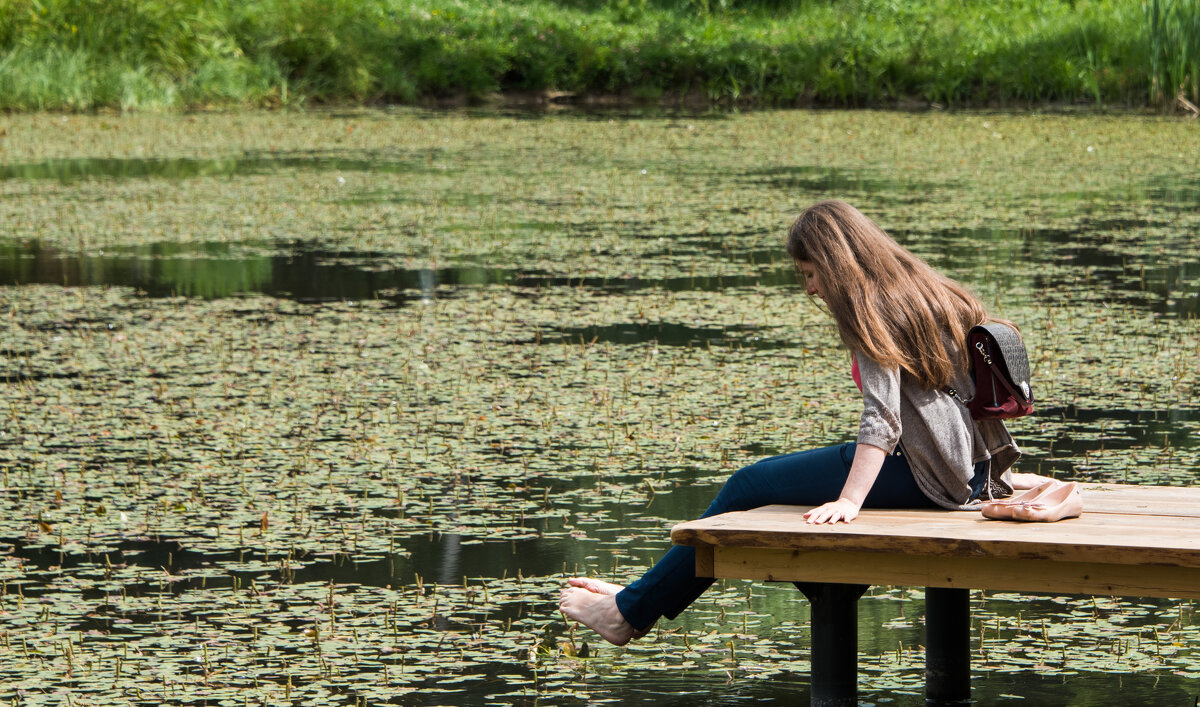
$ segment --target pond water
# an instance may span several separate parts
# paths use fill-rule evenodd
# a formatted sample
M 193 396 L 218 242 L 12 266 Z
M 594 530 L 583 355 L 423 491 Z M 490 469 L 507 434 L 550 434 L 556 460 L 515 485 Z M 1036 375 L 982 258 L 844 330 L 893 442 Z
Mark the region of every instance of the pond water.
M 1019 468 L 1081 481 L 1200 485 L 1200 136 L 1188 122 L 1156 117 L 795 112 L 615 118 L 369 111 L 353 113 L 92 117 L 4 116 L 0 128 L 0 313 L 6 314 L 0 353 L 0 616 L 0 699 L 33 706 L 85 695 L 95 703 L 277 704 L 742 703 L 807 700 L 807 604 L 790 585 L 722 581 L 678 621 L 663 621 L 647 640 L 613 650 L 555 614 L 557 587 L 577 572 L 628 582 L 666 549 L 669 526 L 699 514 L 731 471 L 762 456 L 850 440 L 857 420 L 855 392 L 829 319 L 804 297 L 780 243 L 790 214 L 812 201 L 838 196 L 858 204 L 907 246 L 976 290 L 996 312 L 1021 324 L 1030 343 L 1038 412 L 1011 425 L 1026 453 Z M 1191 602 L 974 592 L 974 697 L 984 704 L 1192 703 L 1200 670 L 1200 633 Z M 874 587 L 860 603 L 861 699 L 871 705 L 923 705 L 923 603 L 920 588 Z

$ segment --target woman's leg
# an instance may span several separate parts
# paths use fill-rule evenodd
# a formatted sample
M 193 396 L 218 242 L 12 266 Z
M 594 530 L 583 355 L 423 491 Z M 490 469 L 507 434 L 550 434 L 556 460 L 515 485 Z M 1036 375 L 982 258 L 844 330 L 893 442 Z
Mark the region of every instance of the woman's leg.
M 775 504 L 816 506 L 837 499 L 845 482 L 854 455 L 855 443 L 850 443 L 769 458 L 739 470 L 726 483 L 702 517 Z M 646 631 L 661 615 L 672 619 L 704 592 L 715 580 L 695 576 L 695 550 L 687 546 L 675 546 L 640 579 L 615 595 L 617 610 L 637 632 Z M 920 507 L 933 505 L 918 488 L 904 457 L 890 454 L 864 503 L 864 507 Z

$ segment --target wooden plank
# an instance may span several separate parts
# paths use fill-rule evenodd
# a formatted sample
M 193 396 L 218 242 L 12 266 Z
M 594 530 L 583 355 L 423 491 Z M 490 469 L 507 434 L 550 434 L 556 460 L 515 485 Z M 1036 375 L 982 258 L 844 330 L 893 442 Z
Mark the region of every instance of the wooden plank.
M 1036 592 L 1172 598 L 1200 598 L 1200 568 L 1119 565 L 1038 560 L 1001 560 L 986 558 L 913 557 L 860 552 L 784 550 L 779 549 L 716 547 L 714 551 L 713 577 L 777 581 L 811 581 L 861 584 L 977 588 Z
M 695 548 L 696 552 L 695 557 L 695 573 L 697 577 L 714 577 L 714 547 L 706 544 Z
M 1193 528 L 1200 528 L 1200 521 L 1193 517 L 1149 514 L 1096 513 L 1086 509 L 1079 518 L 1057 523 L 1024 523 L 987 520 L 979 512 L 961 512 L 936 509 L 864 509 L 853 523 L 825 526 L 855 532 L 856 528 L 888 527 L 899 533 L 920 535 L 933 529 L 952 530 L 956 533 L 963 532 L 1001 530 L 1007 534 L 1020 527 L 1041 537 L 1053 537 L 1061 533 L 1070 534 L 1088 526 L 1088 531 L 1122 537 L 1142 529 L 1152 534 L 1176 534 L 1184 538 L 1193 537 Z M 746 529 L 771 530 L 773 524 L 783 529 L 793 528 L 798 523 L 804 523 L 803 514 L 810 507 L 773 505 L 746 511 L 736 512 L 685 523 L 689 527 L 735 530 L 744 521 Z M 1105 528 L 1120 528 L 1114 532 L 1104 533 Z
M 1091 492 L 1116 494 L 1136 498 L 1161 499 L 1180 498 L 1194 502 L 1200 499 L 1200 486 L 1172 486 L 1119 484 L 1080 482 L 1081 489 L 1085 494 Z
M 1117 546 L 1138 546 L 1147 545 L 1177 548 L 1200 547 L 1199 520 L 1179 517 L 1084 513 L 1081 517 L 1051 524 L 988 520 L 981 515 L 937 510 L 864 510 L 852 524 L 810 526 L 802 519 L 807 507 L 791 506 L 767 506 L 763 508 L 684 523 L 681 527 L 699 529 L 719 535 L 732 537 L 741 533 L 827 533 L 853 535 L 883 535 L 953 539 L 996 540 L 1012 539 L 1052 543 L 1071 542 L 1083 533 L 1089 542 L 1104 542 Z
M 1200 553 L 1193 539 L 1179 538 L 1126 537 L 1121 541 L 1102 541 L 1092 529 L 1082 525 L 1074 534 L 1043 537 L 1025 530 L 963 533 L 957 538 L 953 532 L 914 535 L 897 528 L 879 528 L 873 533 L 864 533 L 864 527 L 856 528 L 856 533 L 845 532 L 845 528 L 798 527 L 763 531 L 687 532 L 677 527 L 673 537 L 679 544 L 692 545 L 704 544 L 737 547 L 779 547 L 783 549 L 823 550 L 849 550 L 900 553 L 904 555 L 955 557 L 995 557 L 1061 559 L 1080 559 L 1127 564 L 1175 564 L 1193 567 L 1200 564 Z
M 1200 535 L 1191 519 L 1156 516 L 1133 516 L 1084 514 L 1081 518 L 1051 524 L 992 521 L 977 515 L 935 510 L 865 510 L 853 524 L 808 525 L 803 519 L 804 506 L 769 506 L 750 511 L 731 513 L 676 525 L 671 536 L 677 544 L 810 549 L 837 549 L 951 557 L 995 557 L 1021 559 L 1034 558 L 1131 564 L 1155 564 L 1200 566 Z
M 940 536 L 951 533 L 956 537 L 992 538 L 999 532 L 1004 537 L 1023 537 L 1027 535 L 1045 539 L 1068 537 L 1081 531 L 1111 536 L 1117 542 L 1132 532 L 1166 536 L 1177 535 L 1184 541 L 1197 539 L 1193 529 L 1200 528 L 1200 524 L 1191 518 L 1155 515 L 1084 513 L 1081 517 L 1055 523 L 1028 523 L 997 521 L 983 518 L 981 514 L 930 509 L 864 509 L 853 523 L 810 526 L 803 520 L 803 514 L 809 507 L 773 505 L 747 511 L 734 512 L 682 524 L 682 528 L 694 528 L 729 533 L 740 531 L 756 532 L 795 531 L 799 525 L 805 525 L 805 532 L 830 532 L 850 534 L 871 534 L 881 531 L 915 537 Z M 1119 528 L 1111 533 L 1104 530 L 1110 528 Z
M 1141 486 L 1108 484 L 1081 484 L 1085 513 L 1127 513 L 1200 517 L 1200 487 Z

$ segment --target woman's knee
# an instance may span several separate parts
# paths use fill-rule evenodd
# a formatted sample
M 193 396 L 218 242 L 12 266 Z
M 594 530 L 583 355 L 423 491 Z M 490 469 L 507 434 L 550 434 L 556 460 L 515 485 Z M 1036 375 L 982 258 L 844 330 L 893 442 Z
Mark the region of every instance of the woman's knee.
M 747 510 L 775 503 L 818 505 L 836 498 L 845 482 L 850 464 L 847 447 L 851 457 L 853 445 L 836 445 L 829 447 L 767 458 L 737 471 L 728 479 L 705 515 L 734 511 Z
M 722 487 L 712 505 L 719 508 L 718 512 L 725 512 L 746 510 L 768 504 L 770 500 L 762 498 L 763 483 L 761 478 L 764 472 L 761 462 L 740 469 L 730 476 Z

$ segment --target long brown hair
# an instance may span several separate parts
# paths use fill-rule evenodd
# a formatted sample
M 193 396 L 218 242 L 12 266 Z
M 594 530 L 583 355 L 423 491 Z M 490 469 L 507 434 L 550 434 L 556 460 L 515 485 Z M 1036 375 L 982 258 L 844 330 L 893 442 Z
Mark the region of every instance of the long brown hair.
M 909 372 L 927 389 L 947 386 L 957 370 L 966 370 L 968 363 L 964 345 L 950 351 L 945 341 L 964 342 L 969 329 L 990 319 L 980 300 L 958 283 L 938 273 L 924 261 L 901 246 L 870 219 L 846 202 L 830 200 L 809 207 L 794 220 L 787 237 L 787 251 L 794 260 L 810 262 L 821 282 L 824 299 L 845 345 L 885 366 L 896 366 Z

